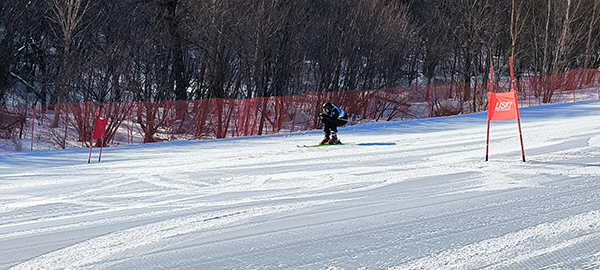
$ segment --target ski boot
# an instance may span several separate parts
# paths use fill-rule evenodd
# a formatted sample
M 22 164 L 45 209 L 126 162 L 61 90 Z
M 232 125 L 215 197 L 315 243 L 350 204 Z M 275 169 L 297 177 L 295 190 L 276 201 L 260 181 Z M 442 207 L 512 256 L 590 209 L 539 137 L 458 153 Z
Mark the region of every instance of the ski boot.
M 329 140 L 329 144 L 333 145 L 336 144 L 341 144 L 341 141 L 337 138 L 337 134 L 336 133 L 332 133 L 331 139 Z
M 329 135 L 325 135 L 325 138 L 320 142 L 320 146 L 321 145 L 327 144 L 330 140 L 330 136 Z

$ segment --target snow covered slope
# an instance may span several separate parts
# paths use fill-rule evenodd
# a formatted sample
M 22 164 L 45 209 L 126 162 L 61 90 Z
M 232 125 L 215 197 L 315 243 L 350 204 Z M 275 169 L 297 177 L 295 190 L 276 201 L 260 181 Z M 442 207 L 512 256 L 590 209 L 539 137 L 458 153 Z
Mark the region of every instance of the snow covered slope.
M 87 164 L 88 149 L 31 152 L 0 155 L 0 269 L 393 269 L 600 269 L 600 101 L 523 108 L 521 112 L 523 135 L 527 162 L 522 162 L 516 121 L 492 122 L 489 162 L 485 162 L 486 113 L 404 122 L 369 124 L 340 129 L 340 138 L 346 145 L 302 149 L 295 145 L 318 143 L 322 136 L 320 131 L 294 134 L 206 141 L 161 143 L 104 149 L 102 162 Z

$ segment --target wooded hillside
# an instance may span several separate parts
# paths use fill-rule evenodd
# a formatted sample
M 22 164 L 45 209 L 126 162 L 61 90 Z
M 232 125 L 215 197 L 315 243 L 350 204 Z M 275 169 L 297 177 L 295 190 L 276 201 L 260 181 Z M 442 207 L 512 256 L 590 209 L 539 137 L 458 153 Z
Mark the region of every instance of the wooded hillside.
M 382 88 L 420 84 L 484 81 L 488 79 L 490 66 L 495 65 L 498 75 L 508 75 L 508 57 L 514 57 L 516 76 L 545 76 L 570 70 L 597 68 L 600 64 L 600 1 L 595 0 L 341 0 L 57 0 L 1 0 L 0 5 L 0 105 L 51 104 L 78 102 L 185 100 L 216 98 L 245 98 L 294 95 L 303 93 Z M 462 100 L 469 100 L 470 91 L 464 91 Z

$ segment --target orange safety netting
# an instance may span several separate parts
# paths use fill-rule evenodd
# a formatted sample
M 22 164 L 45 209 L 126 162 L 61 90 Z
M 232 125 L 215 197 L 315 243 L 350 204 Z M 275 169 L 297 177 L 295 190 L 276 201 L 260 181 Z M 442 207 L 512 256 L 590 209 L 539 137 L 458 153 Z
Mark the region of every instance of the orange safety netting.
M 99 103 L 90 102 L 28 107 L 0 106 L 0 139 L 33 138 L 34 149 L 89 147 L 98 108 L 108 117 L 104 145 L 113 145 L 155 142 L 169 140 L 195 140 L 260 135 L 311 130 L 321 127 L 318 116 L 323 103 L 331 102 L 347 111 L 351 124 L 378 121 L 405 120 L 486 111 L 489 82 L 480 82 L 438 84 L 371 90 L 364 90 L 318 93 L 279 97 L 240 99 L 214 99 L 187 101 L 127 102 Z M 520 106 L 530 106 L 535 104 L 597 99 L 600 92 L 600 78 L 598 70 L 577 70 L 544 77 L 526 77 L 515 82 L 516 91 Z M 509 81 L 494 82 L 494 92 L 507 92 L 511 89 Z M 35 135 L 31 126 L 34 107 L 36 111 Z

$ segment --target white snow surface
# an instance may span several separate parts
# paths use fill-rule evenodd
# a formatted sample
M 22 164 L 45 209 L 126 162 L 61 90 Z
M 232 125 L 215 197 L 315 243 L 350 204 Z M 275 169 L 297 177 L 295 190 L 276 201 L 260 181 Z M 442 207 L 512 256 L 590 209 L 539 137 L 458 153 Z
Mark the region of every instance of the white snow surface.
M 206 141 L 183 141 L 105 148 L 100 162 L 95 148 L 91 164 L 87 163 L 89 148 L 0 154 L 0 269 L 414 269 L 600 269 L 600 101 L 584 102 L 521 108 L 521 121 L 526 163 L 522 159 L 517 121 L 491 122 L 489 161 L 485 161 L 487 121 L 486 113 L 403 122 L 374 123 L 341 128 L 339 133 L 344 145 L 307 148 L 296 145 L 317 144 L 323 136 L 320 131 Z

